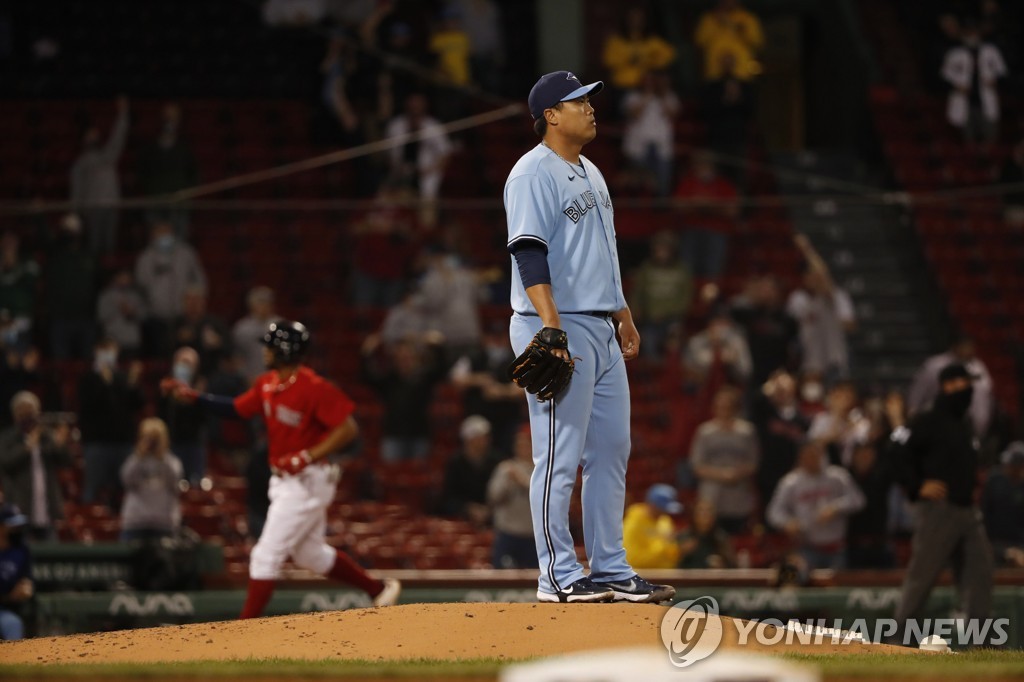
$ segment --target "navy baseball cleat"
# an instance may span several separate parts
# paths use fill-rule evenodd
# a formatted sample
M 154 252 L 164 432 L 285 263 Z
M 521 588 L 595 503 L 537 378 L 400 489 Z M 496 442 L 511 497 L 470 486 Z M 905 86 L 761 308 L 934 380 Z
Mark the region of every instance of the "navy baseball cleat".
M 614 582 L 594 582 L 598 587 L 610 589 L 614 593 L 613 601 L 627 601 L 637 603 L 655 603 L 670 600 L 675 594 L 676 590 L 672 586 L 655 584 L 649 582 L 638 575 L 627 580 Z
M 573 602 L 593 603 L 598 602 L 611 602 L 616 594 L 607 587 L 599 586 L 586 576 L 564 588 L 554 593 L 545 592 L 538 590 L 537 595 L 538 601 L 545 602 L 560 602 L 564 603 Z

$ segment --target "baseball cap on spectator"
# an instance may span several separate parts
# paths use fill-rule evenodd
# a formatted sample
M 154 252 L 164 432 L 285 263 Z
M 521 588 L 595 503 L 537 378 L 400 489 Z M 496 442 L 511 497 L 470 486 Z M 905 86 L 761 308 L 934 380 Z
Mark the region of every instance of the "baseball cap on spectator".
M 1008 466 L 1024 464 L 1024 442 L 1020 441 L 1014 441 L 1008 445 L 1001 455 L 1001 463 Z
M 21 513 L 17 506 L 10 504 L 0 504 L 0 524 L 8 528 L 16 528 L 26 525 L 28 521 L 27 517 Z
M 678 495 L 676 489 L 667 484 L 654 484 L 648 490 L 646 496 L 646 502 L 660 511 L 664 513 L 673 515 L 681 513 L 683 509 L 683 505 L 678 501 Z
M 601 80 L 584 86 L 573 73 L 568 71 L 556 71 L 542 76 L 532 88 L 528 98 L 528 106 L 533 119 L 537 119 L 543 116 L 544 110 L 556 106 L 558 103 L 601 92 L 604 86 Z
M 489 434 L 491 430 L 490 422 L 484 417 L 477 415 L 473 415 L 464 419 L 460 427 L 460 436 L 462 440 L 467 440 Z

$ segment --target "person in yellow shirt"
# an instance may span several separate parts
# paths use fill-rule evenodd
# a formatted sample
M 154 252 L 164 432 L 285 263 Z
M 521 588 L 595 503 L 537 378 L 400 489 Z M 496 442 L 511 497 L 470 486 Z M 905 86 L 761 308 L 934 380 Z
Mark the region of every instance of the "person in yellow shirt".
M 757 53 L 764 45 L 764 36 L 762 26 L 758 17 L 741 6 L 739 0 L 719 0 L 717 6 L 702 15 L 695 31 L 695 43 L 703 51 L 704 67 L 704 76 L 706 80 L 716 80 L 722 76 L 723 55 L 731 54 L 734 59 L 734 75 L 741 80 L 749 80 L 760 74 L 762 68 L 756 58 Z
M 677 491 L 669 484 L 655 484 L 648 489 L 644 502 L 633 503 L 626 511 L 623 526 L 623 542 L 629 564 L 635 568 L 675 568 L 680 558 L 680 549 L 674 522 L 672 516 L 682 513 L 683 507 L 678 500 Z
M 635 7 L 628 11 L 622 31 L 608 37 L 604 45 L 603 56 L 604 65 L 611 70 L 610 81 L 618 89 L 633 89 L 639 87 L 648 72 L 663 69 L 675 60 L 676 53 L 675 48 L 662 38 L 649 31 L 646 13 L 643 8 Z
M 430 51 L 436 55 L 438 69 L 448 80 L 457 85 L 468 85 L 471 79 L 470 74 L 470 40 L 468 35 L 462 28 L 458 11 L 454 8 L 446 8 L 442 13 L 440 26 L 431 36 L 429 44 Z

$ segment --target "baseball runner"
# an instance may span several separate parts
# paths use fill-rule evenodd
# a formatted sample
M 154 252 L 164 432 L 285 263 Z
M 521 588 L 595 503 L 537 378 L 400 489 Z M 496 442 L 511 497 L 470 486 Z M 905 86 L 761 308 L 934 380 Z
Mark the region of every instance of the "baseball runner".
M 668 585 L 654 585 L 638 576 L 627 562 L 623 544 L 625 477 L 630 447 L 630 400 L 624 361 L 637 357 L 640 340 L 622 291 L 610 194 L 601 172 L 579 152 L 596 136 L 596 123 L 589 97 L 601 91 L 603 82 L 583 85 L 572 72 L 560 71 L 544 75 L 531 90 L 528 103 L 541 143 L 525 154 L 512 169 L 505 186 L 504 199 L 509 233 L 508 247 L 513 257 L 510 338 L 518 357 L 509 368 L 510 377 L 536 399 L 528 397 L 535 467 L 531 480 L 530 500 L 540 571 L 537 598 L 542 602 L 659 601 L 670 599 L 676 591 Z M 580 463 L 583 467 L 582 501 L 585 545 L 590 565 L 589 578 L 578 561 L 568 523 L 570 499 Z
M 371 596 L 376 607 L 396 604 L 402 587 L 396 579 L 373 579 L 349 556 L 325 543 L 326 511 L 335 494 L 340 469 L 328 462 L 328 456 L 350 443 L 359 431 L 353 416 L 354 404 L 345 393 L 301 363 L 310 342 L 310 334 L 302 323 L 291 321 L 272 322 L 264 337 L 264 358 L 269 371 L 257 378 L 250 390 L 233 399 L 209 394 L 201 394 L 173 379 L 163 379 L 160 389 L 187 403 L 193 401 L 219 416 L 249 419 L 261 413 L 266 424 L 270 465 L 273 473 L 269 489 L 270 504 L 263 532 L 251 553 L 248 591 L 240 619 L 259 617 L 270 599 L 284 561 L 290 557 L 296 565 L 362 589 Z

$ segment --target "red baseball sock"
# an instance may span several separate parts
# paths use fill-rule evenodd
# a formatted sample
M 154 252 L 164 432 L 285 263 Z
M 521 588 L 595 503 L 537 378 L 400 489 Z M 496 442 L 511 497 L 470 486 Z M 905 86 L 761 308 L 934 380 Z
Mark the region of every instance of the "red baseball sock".
M 371 597 L 376 597 L 384 588 L 383 582 L 373 578 L 366 573 L 364 569 L 345 553 L 338 549 L 334 565 L 328 573 L 328 577 L 334 580 L 352 585 L 370 594 Z
M 271 580 L 264 580 L 249 578 L 246 600 L 241 613 L 238 619 L 244 619 L 255 618 L 260 616 L 271 597 L 275 588 L 275 581 Z

